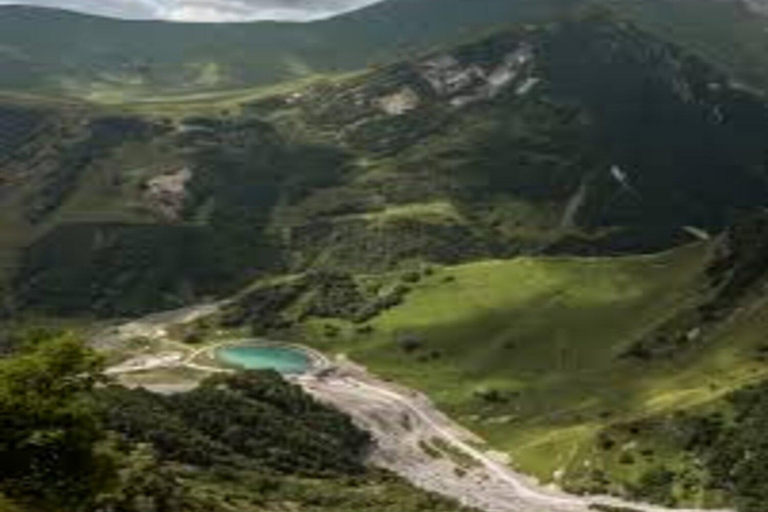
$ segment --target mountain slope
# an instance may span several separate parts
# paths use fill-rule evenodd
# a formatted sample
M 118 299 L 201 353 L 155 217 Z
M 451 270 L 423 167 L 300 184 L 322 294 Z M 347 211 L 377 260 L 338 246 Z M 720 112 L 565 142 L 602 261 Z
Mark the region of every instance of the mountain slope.
M 355 70 L 390 62 L 409 55 L 515 23 L 548 21 L 566 13 L 575 6 L 594 5 L 580 0 L 444 0 L 439 3 L 440 16 L 435 15 L 436 0 L 390 0 L 333 19 L 303 24 L 269 22 L 215 25 L 112 20 L 62 11 L 0 5 L 0 89 L 28 90 L 114 102 L 151 99 L 160 94 L 217 91 L 274 84 L 303 77 Z M 741 2 L 704 0 L 636 0 L 615 4 L 609 0 L 595 2 L 612 8 L 622 16 L 711 60 L 752 86 L 763 89 L 768 82 L 768 63 L 764 57 L 768 41 L 761 20 Z
M 676 506 L 759 511 L 767 496 L 759 475 L 767 457 L 761 437 L 765 423 L 766 328 L 765 215 L 748 220 L 716 241 L 700 243 L 660 254 L 619 258 L 521 258 L 425 269 L 415 277 L 404 273 L 397 277 L 410 289 L 401 302 L 363 324 L 336 315 L 312 314 L 294 325 L 283 323 L 277 332 L 327 352 L 343 353 L 384 376 L 426 392 L 441 408 L 509 456 L 516 468 L 579 493 L 620 495 L 626 498 Z M 252 322 L 268 310 L 259 308 L 271 295 L 263 288 L 239 303 Z M 370 275 L 354 276 L 362 288 L 371 284 Z
M 505 33 L 331 86 L 312 88 L 295 102 L 308 129 L 332 135 L 352 152 L 366 154 L 368 167 L 356 181 L 358 208 L 366 208 L 359 194 L 368 189 L 368 205 L 383 193 L 390 202 L 433 204 L 447 198 L 466 217 L 493 219 L 489 226 L 498 244 L 509 248 L 526 240 L 540 251 L 579 251 L 580 236 L 585 250 L 646 250 L 668 246 L 693 227 L 717 231 L 727 224 L 733 212 L 761 205 L 766 192 L 765 145 L 759 134 L 768 126 L 768 110 L 760 99 L 733 86 L 727 76 L 677 47 L 621 23 L 591 20 Z M 487 255 L 497 249 L 478 248 Z
M 768 107 L 758 98 L 732 85 L 727 76 L 677 47 L 620 22 L 591 17 L 576 21 L 503 31 L 470 43 L 347 78 L 317 83 L 253 101 L 223 114 L 176 118 L 105 113 L 92 107 L 6 108 L 7 138 L 26 137 L 25 150 L 9 154 L 3 201 L 8 249 L 25 249 L 23 263 L 13 281 L 19 309 L 40 308 L 66 315 L 87 311 L 107 316 L 140 313 L 230 291 L 264 273 L 323 271 L 384 271 L 420 262 L 453 263 L 523 254 L 610 254 L 659 250 L 721 230 L 737 211 L 763 206 L 767 192 L 766 145 L 759 135 L 768 129 Z M 42 144 L 25 119 L 54 119 L 48 132 L 57 143 Z
M 756 14 L 741 1 L 655 0 L 638 0 L 615 2 L 608 0 L 602 3 L 657 36 L 672 40 L 683 47 L 725 70 L 740 82 L 758 90 L 765 90 L 768 83 L 768 64 L 765 59 L 768 37 L 765 31 L 765 16 Z
M 99 357 L 68 336 L 38 335 L 23 340 L 31 347 L 0 359 L 0 414 L 13 421 L 3 421 L 2 465 L 0 469 L 0 502 L 4 510 L 59 511 L 85 511 L 118 510 L 126 512 L 157 510 L 168 512 L 260 512 L 284 510 L 288 506 L 310 511 L 458 511 L 467 510 L 449 501 L 413 488 L 391 474 L 367 468 L 363 463 L 370 440 L 348 417 L 318 402 L 273 372 L 252 372 L 209 379 L 194 391 L 168 396 L 155 395 L 143 390 L 130 390 L 105 381 Z M 19 504 L 7 503 L 6 496 Z
M 189 91 L 233 88 L 268 84 L 316 74 L 359 69 L 460 38 L 496 25 L 539 18 L 550 14 L 555 6 L 570 0 L 535 1 L 523 0 L 470 2 L 466 0 L 448 0 L 440 2 L 440 17 L 434 14 L 435 0 L 393 0 L 330 20 L 310 23 L 183 24 L 113 20 L 60 11 L 25 7 L 0 7 L 0 88 L 35 89 L 97 99 L 119 99 L 125 94 L 150 94 L 160 91 Z
M 762 463 L 743 449 L 762 426 L 762 401 L 753 401 L 739 389 L 764 380 L 766 221 L 760 214 L 768 197 L 768 107 L 761 97 L 697 54 L 598 9 L 565 19 L 508 28 L 351 75 L 295 84 L 243 100 L 180 101 L 110 109 L 87 103 L 8 101 L 0 108 L 0 253 L 6 277 L 2 313 L 19 321 L 58 316 L 77 321 L 131 316 L 241 292 L 217 315 L 167 333 L 175 341 L 198 342 L 221 331 L 303 341 L 324 350 L 349 354 L 382 373 L 429 392 L 442 407 L 512 456 L 521 469 L 579 492 L 609 492 L 639 499 L 699 506 L 737 504 L 750 512 L 764 495 L 752 496 L 739 469 Z M 280 431 L 238 435 L 260 425 L 234 418 L 231 432 L 209 427 L 230 411 L 205 416 L 196 406 L 243 403 L 215 385 L 175 400 L 116 392 L 113 429 L 157 444 L 173 463 L 189 463 L 188 456 L 240 464 L 243 452 L 279 472 L 294 456 L 316 470 L 317 457 L 344 465 L 289 415 L 281 415 L 310 454 L 262 450 L 253 440 L 274 435 L 276 444 L 289 444 Z M 257 475 L 188 474 L 178 473 L 215 502 L 234 500 L 245 510 L 268 506 L 284 510 L 289 493 L 306 495 L 305 508 L 361 508 L 376 479 L 342 485 L 343 502 L 302 473 L 276 491 Z M 378 507 L 451 510 L 452 505 L 406 494 L 406 503 L 385 499 Z M 718 443 L 680 443 L 670 434 L 712 434 Z M 748 426 L 733 446 L 726 440 L 740 424 Z M 731 409 L 727 397 L 746 401 L 747 409 Z M 710 413 L 727 415 L 718 431 Z M 403 7 L 395 3 L 351 17 Z M 176 50 L 168 50 L 167 62 L 178 65 Z M 191 438 L 212 449 L 200 454 Z

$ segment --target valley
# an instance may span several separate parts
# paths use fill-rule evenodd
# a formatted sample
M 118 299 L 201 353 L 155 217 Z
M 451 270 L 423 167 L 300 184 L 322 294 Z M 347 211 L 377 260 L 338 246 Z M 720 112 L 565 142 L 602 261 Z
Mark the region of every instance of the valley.
M 541 498 L 512 498 L 522 492 L 505 477 L 472 475 L 474 466 L 456 456 L 435 457 L 430 449 L 435 433 L 431 425 L 425 432 L 412 426 L 425 420 L 418 415 L 403 427 L 400 408 L 421 410 L 429 417 L 445 418 L 410 390 L 368 376 L 347 360 L 362 361 L 378 374 L 421 390 L 471 432 L 468 454 L 498 468 L 502 463 L 492 451 L 510 456 L 513 466 L 546 482 L 556 481 L 570 489 L 597 485 L 595 469 L 611 467 L 619 456 L 634 455 L 635 461 L 618 467 L 630 470 L 626 483 L 657 466 L 656 455 L 640 461 L 640 449 L 626 448 L 615 454 L 596 444 L 607 432 L 673 411 L 693 411 L 743 387 L 765 380 L 768 368 L 754 358 L 761 346 L 760 335 L 744 337 L 742 341 L 701 341 L 672 359 L 643 363 L 620 356 L 638 339 L 697 300 L 698 273 L 707 256 L 706 246 L 699 244 L 654 257 L 537 259 L 488 262 L 437 269 L 414 285 L 404 304 L 376 319 L 362 332 L 356 325 L 311 319 L 289 337 L 336 356 L 333 370 L 320 370 L 319 375 L 295 378 L 307 391 L 344 410 L 374 434 L 383 452 L 371 460 L 430 490 L 468 500 L 466 504 L 489 510 L 527 510 Z M 173 392 L 193 387 L 212 363 L 184 357 L 171 361 L 169 368 L 128 369 L 122 381 L 128 385 Z M 182 326 L 158 326 L 150 318 L 151 329 L 125 332 L 145 332 L 147 336 L 183 338 L 203 325 L 217 325 L 219 321 L 200 318 Z M 569 498 L 563 510 L 583 510 L 591 502 L 622 505 L 609 499 Z M 245 334 L 224 330 L 213 347 Z M 466 439 L 465 429 L 450 425 L 448 439 Z M 161 357 L 180 348 L 164 341 L 156 350 Z M 703 506 L 693 495 L 680 494 L 681 503 Z M 190 360 L 193 373 L 172 369 Z M 453 297 L 462 296 L 464 306 L 457 311 Z M 206 345 L 189 353 L 202 354 L 213 350 Z M 140 352 L 130 355 L 144 361 L 152 358 Z M 764 315 L 764 306 L 744 315 Z M 476 350 L 478 336 L 484 340 L 482 353 Z M 239 300 L 228 301 L 214 318 Z M 606 493 L 607 488 L 591 487 L 591 493 Z M 747 332 L 759 333 L 759 327 L 751 326 Z M 636 505 L 636 510 L 657 510 Z
M 617 7 L 610 2 L 480 0 L 483 8 L 468 8 L 467 0 L 445 0 L 438 20 L 430 0 L 391 0 L 323 22 L 215 25 L 117 21 L 37 8 L 0 6 L 0 352 L 0 434 L 13 466 L 0 464 L 0 509 L 27 512 L 571 512 L 764 511 L 768 449 L 761 437 L 768 425 L 768 348 L 763 334 L 768 326 L 768 118 L 765 20 L 738 2 L 636 0 Z M 44 471 L 52 457 L 74 465 Z M 239 372 L 242 360 L 257 365 Z
M 628 503 L 606 497 L 583 497 L 571 496 L 540 486 L 510 469 L 500 454 L 486 449 L 482 439 L 458 426 L 434 408 L 426 396 L 375 378 L 363 368 L 341 356 L 332 362 L 319 353 L 311 351 L 316 363 L 302 374 L 286 376 L 290 381 L 295 382 L 321 401 L 349 414 L 360 427 L 373 434 L 377 446 L 368 457 L 371 464 L 393 471 L 418 486 L 456 499 L 468 506 L 490 511 L 517 512 L 543 508 L 547 510 L 569 512 L 584 512 L 605 507 L 624 507 L 639 512 L 662 512 L 664 508 L 634 503 Z M 128 386 L 140 386 L 162 394 L 188 391 L 199 385 L 199 380 L 192 378 L 186 382 L 164 382 L 162 376 L 153 373 L 171 368 L 186 368 L 197 371 L 213 373 L 233 371 L 214 362 L 204 366 L 194 362 L 199 355 L 217 349 L 219 344 L 195 350 L 188 357 L 174 358 L 168 354 L 155 357 L 143 356 L 107 369 L 107 373 L 120 379 Z M 275 346 L 275 342 L 253 340 L 240 343 L 256 346 Z M 173 323 L 164 324 L 164 329 L 173 329 Z

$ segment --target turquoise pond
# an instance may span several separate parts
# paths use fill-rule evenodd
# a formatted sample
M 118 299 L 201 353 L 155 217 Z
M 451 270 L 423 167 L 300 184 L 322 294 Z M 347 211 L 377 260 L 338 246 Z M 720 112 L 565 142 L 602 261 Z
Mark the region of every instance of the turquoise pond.
M 230 366 L 256 370 L 272 369 L 284 374 L 300 374 L 305 372 L 311 367 L 311 359 L 301 350 L 284 347 L 261 346 L 251 345 L 235 345 L 219 348 L 216 352 L 216 357 L 220 362 Z

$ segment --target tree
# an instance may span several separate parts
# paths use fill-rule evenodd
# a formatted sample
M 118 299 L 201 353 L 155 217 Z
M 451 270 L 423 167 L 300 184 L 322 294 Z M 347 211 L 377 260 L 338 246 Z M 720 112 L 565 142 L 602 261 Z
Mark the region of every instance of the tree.
M 121 461 L 115 484 L 109 492 L 99 495 L 95 501 L 94 510 L 98 512 L 123 512 L 127 511 L 146 512 L 166 512 L 183 510 L 181 504 L 184 498 L 184 489 L 173 473 L 159 463 L 151 446 L 144 444 L 139 444 L 128 454 Z
M 17 355 L 0 361 L 0 491 L 10 496 L 33 497 L 41 501 L 80 502 L 84 496 L 89 495 L 105 473 L 104 462 L 96 454 L 95 448 L 102 435 L 95 406 L 89 395 L 95 384 L 101 377 L 101 359 L 69 334 L 41 342 Z

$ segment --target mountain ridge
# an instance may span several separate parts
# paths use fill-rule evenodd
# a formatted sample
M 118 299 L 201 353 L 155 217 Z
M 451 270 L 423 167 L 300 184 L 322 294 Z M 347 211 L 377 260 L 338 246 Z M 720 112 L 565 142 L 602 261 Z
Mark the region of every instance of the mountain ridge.
M 0 6 L 0 12 L 12 12 L 16 16 L 0 16 L 0 69 L 6 69 L 0 87 L 33 87 L 83 96 L 85 91 L 99 92 L 99 87 L 120 90 L 200 90 L 274 83 L 312 74 L 356 69 L 396 58 L 398 52 L 412 53 L 499 22 L 506 23 L 551 12 L 550 7 L 570 0 L 500 2 L 485 0 L 482 8 L 466 0 L 447 0 L 441 4 L 443 14 L 438 18 L 432 17 L 433 0 L 393 0 L 328 20 L 309 23 L 289 23 L 267 22 L 228 24 L 178 24 L 154 21 L 122 21 L 47 10 Z M 68 60 L 61 61 L 58 56 L 66 48 Z M 30 32 L 37 34 L 34 40 L 29 39 Z
M 469 0 L 458 0 L 444 27 L 453 44 L 441 44 L 353 74 L 332 75 L 239 97 L 113 105 L 19 101 L 0 104 L 0 248 L 2 252 L 2 349 L 19 350 L 17 328 L 49 322 L 89 329 L 150 312 L 228 298 L 209 316 L 166 328 L 150 324 L 149 338 L 116 340 L 108 358 L 145 357 L 180 350 L 203 354 L 219 340 L 258 337 L 290 340 L 330 354 L 347 354 L 381 375 L 427 392 L 447 413 L 512 457 L 521 470 L 580 493 L 609 493 L 658 503 L 721 507 L 736 503 L 753 512 L 749 480 L 730 471 L 751 457 L 726 444 L 736 424 L 713 430 L 711 413 L 731 410 L 720 400 L 765 379 L 765 218 L 742 219 L 741 214 L 763 210 L 768 192 L 768 107 L 763 96 L 741 85 L 720 63 L 602 8 L 457 38 L 453 31 Z M 747 444 L 764 423 L 758 414 L 740 441 Z M 719 459 L 697 439 L 715 432 Z M 185 376 L 160 372 L 135 377 L 165 381 Z M 373 44 L 399 23 L 396 16 L 379 28 Z M 164 401 L 144 396 L 138 409 Z M 164 421 L 140 426 L 150 435 Z M 179 411 L 160 415 L 177 425 Z
M 343 79 L 316 83 L 251 101 L 237 111 L 176 118 L 83 110 L 59 118 L 48 128 L 66 141 L 49 148 L 30 135 L 26 152 L 8 155 L 20 173 L 6 186 L 6 221 L 17 231 L 41 230 L 41 235 L 25 243 L 25 265 L 16 283 L 21 301 L 86 309 L 103 300 L 111 279 L 134 279 L 150 271 L 163 281 L 174 274 L 172 262 L 184 269 L 197 262 L 187 277 L 167 283 L 167 298 L 184 301 L 230 288 L 263 272 L 362 269 L 388 271 L 415 257 L 443 264 L 527 254 L 616 254 L 658 251 L 694 238 L 690 233 L 717 232 L 728 224 L 731 209 L 759 206 L 766 185 L 758 171 L 764 165 L 761 140 L 750 135 L 768 122 L 768 110 L 761 100 L 731 85 L 725 75 L 679 49 L 621 23 L 589 20 L 513 30 Z M 75 290 L 60 285 L 85 279 L 100 299 L 66 299 Z M 112 273 L 98 270 L 116 252 L 138 258 Z M 186 250 L 149 248 L 154 238 L 169 236 Z M 35 112 L 8 110 L 12 135 L 14 125 Z M 207 242 L 221 251 L 214 259 L 202 252 Z M 139 307 L 146 297 L 143 291 L 127 302 Z M 94 248 L 91 254 L 70 252 L 77 246 Z M 655 145 L 664 151 L 645 152 L 643 144 Z M 155 262 L 156 270 L 146 269 L 142 257 Z M 24 171 L 31 154 L 38 163 Z M 49 259 L 55 254 L 69 271 Z M 644 103 L 645 111 L 624 108 Z M 591 79 L 604 76 L 624 77 L 613 80 Z M 105 312 L 115 312 L 111 298 Z

